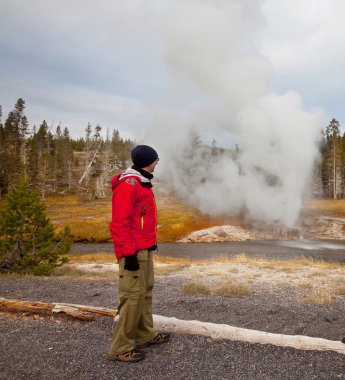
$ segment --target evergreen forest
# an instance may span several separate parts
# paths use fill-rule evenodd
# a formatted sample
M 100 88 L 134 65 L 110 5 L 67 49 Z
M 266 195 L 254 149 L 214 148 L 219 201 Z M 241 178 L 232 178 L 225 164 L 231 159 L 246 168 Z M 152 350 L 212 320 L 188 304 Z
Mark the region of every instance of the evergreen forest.
M 19 97 L 14 107 L 3 122 L 1 104 L 0 108 L 0 198 L 9 191 L 10 186 L 22 178 L 30 183 L 30 187 L 38 191 L 43 199 L 49 194 L 66 194 L 76 193 L 88 200 L 105 197 L 112 175 L 126 167 L 130 158 L 130 152 L 135 143 L 129 139 L 123 139 L 117 129 L 113 129 L 111 133 L 107 132 L 107 138 L 101 136 L 102 127 L 98 125 L 93 127 L 90 123 L 86 124 L 84 137 L 76 139 L 72 138 L 67 127 L 49 125 L 45 120 L 37 127 L 30 128 L 28 120 L 25 114 L 25 101 Z M 312 197 L 339 199 L 345 198 L 345 133 L 341 133 L 341 125 L 334 117 L 322 131 L 320 142 L 320 160 L 315 166 L 310 192 Z
M 115 128 L 109 137 L 109 131 L 105 139 L 101 135 L 101 125 L 94 126 L 88 123 L 85 128 L 85 137 L 73 139 L 67 127 L 48 125 L 44 119 L 38 127 L 29 128 L 28 120 L 25 114 L 25 101 L 19 98 L 13 109 L 2 124 L 0 105 L 0 197 L 8 192 L 12 184 L 21 179 L 28 181 L 31 188 L 36 189 L 44 199 L 47 194 L 57 194 L 76 193 L 81 194 L 83 198 L 88 200 L 104 197 L 109 186 L 110 181 L 115 172 L 125 168 L 130 156 L 130 152 L 134 145 L 133 141 L 121 138 L 119 131 Z

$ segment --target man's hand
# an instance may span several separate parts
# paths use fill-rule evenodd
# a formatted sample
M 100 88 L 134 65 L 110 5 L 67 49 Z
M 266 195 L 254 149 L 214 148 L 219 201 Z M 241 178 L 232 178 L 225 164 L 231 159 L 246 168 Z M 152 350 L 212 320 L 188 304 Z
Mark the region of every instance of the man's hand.
M 125 256 L 125 263 L 124 268 L 125 270 L 134 271 L 139 270 L 139 263 L 137 258 L 137 254 L 133 254 L 135 255 Z

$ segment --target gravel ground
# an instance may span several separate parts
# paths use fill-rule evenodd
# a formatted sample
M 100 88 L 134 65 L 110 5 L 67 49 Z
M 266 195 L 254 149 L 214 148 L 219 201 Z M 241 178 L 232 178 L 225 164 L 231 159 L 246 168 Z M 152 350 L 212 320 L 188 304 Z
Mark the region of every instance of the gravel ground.
M 135 379 L 195 379 L 204 378 L 227 379 L 345 379 L 345 357 L 332 352 L 300 351 L 288 348 L 211 339 L 198 336 L 174 335 L 170 343 L 157 347 L 146 348 L 147 356 L 145 361 L 133 364 L 106 361 L 105 354 L 110 343 L 112 322 L 111 318 L 101 317 L 93 322 L 84 322 L 62 317 L 31 317 L 2 313 L 0 318 L 1 342 L 0 379 Z M 153 313 L 185 319 L 193 319 L 286 334 L 300 334 L 338 340 L 345 336 L 345 297 L 338 297 L 333 306 L 305 305 L 296 303 L 295 288 L 287 285 L 274 289 L 256 289 L 250 297 L 234 298 L 183 295 L 180 290 L 183 280 L 181 276 L 157 276 L 154 297 Z M 65 278 L 15 278 L 5 277 L 0 279 L 0 297 L 49 302 L 65 302 L 116 308 L 117 300 L 116 282 L 101 280 L 69 280 Z

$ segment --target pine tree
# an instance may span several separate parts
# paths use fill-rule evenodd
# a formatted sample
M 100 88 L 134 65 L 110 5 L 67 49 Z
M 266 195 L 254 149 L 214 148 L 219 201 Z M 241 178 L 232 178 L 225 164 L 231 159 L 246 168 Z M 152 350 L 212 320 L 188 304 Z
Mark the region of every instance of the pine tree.
M 4 202 L 3 208 L 0 212 L 0 271 L 10 271 L 27 272 L 39 275 L 50 275 L 56 267 L 64 263 L 68 260 L 65 256 L 69 251 L 71 243 L 69 227 L 66 227 L 62 233 L 56 235 L 54 231 L 54 227 L 46 216 L 45 210 L 45 206 L 41 201 L 38 193 L 30 189 L 26 181 L 20 180 L 17 184 L 13 186 L 7 195 Z
M 101 139 L 101 134 L 100 136 L 101 128 L 101 127 L 98 123 L 95 128 L 95 132 L 93 138 L 96 141 L 100 141 Z
M 66 126 L 61 133 L 61 126 L 58 126 L 54 140 L 54 191 L 59 191 L 63 193 L 66 191 L 71 189 L 72 181 L 72 167 L 71 167 L 73 160 L 72 143 L 71 145 L 69 131 Z
M 0 104 L 0 200 L 5 187 L 5 159 L 5 148 L 6 144 L 5 139 L 5 134 L 4 127 L 2 123 L 2 108 Z
M 19 98 L 16 103 L 14 109 L 9 113 L 1 132 L 1 141 L 0 145 L 2 146 L 0 181 L 2 188 L 0 189 L 1 193 L 6 193 L 9 187 L 12 183 L 23 175 L 26 175 L 25 169 L 26 155 L 26 136 L 28 133 L 28 121 L 25 115 L 24 116 L 25 103 L 23 99 Z
M 337 199 L 341 192 L 343 186 L 342 182 L 341 167 L 341 145 L 340 128 L 340 124 L 337 120 L 333 118 L 330 123 L 326 128 L 325 133 L 326 145 L 324 153 L 324 163 L 323 167 L 324 171 L 323 176 L 323 181 L 326 187 L 326 194 L 334 199 Z
M 340 142 L 340 157 L 341 167 L 342 185 L 342 197 L 345 198 L 345 131 Z
M 76 140 L 71 138 L 68 128 L 63 128 L 59 123 L 53 135 L 45 120 L 37 129 L 34 125 L 30 136 L 28 120 L 24 114 L 25 106 L 24 100 L 19 98 L 13 110 L 9 113 L 4 126 L 1 122 L 1 105 L 0 109 L 0 197 L 7 192 L 10 186 L 22 177 L 28 180 L 31 186 L 39 191 L 43 199 L 46 194 L 59 192 L 63 194 L 67 191 L 72 192 L 77 190 L 82 191 L 85 198 L 90 199 L 99 196 L 103 197 L 108 186 L 108 181 L 115 171 L 122 169 L 127 165 L 130 158 L 130 152 L 133 147 L 133 141 L 122 139 L 118 130 L 114 130 L 112 139 L 104 141 L 101 135 L 101 126 L 97 124 L 94 131 L 90 123 L 85 129 L 86 137 Z

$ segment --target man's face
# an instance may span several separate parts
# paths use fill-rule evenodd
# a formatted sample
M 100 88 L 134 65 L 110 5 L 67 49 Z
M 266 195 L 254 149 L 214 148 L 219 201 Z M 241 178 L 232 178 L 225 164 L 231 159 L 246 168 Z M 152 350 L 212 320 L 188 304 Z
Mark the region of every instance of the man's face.
M 143 169 L 150 173 L 153 173 L 155 168 L 159 161 L 159 159 L 156 160 L 151 164 L 145 168 Z

